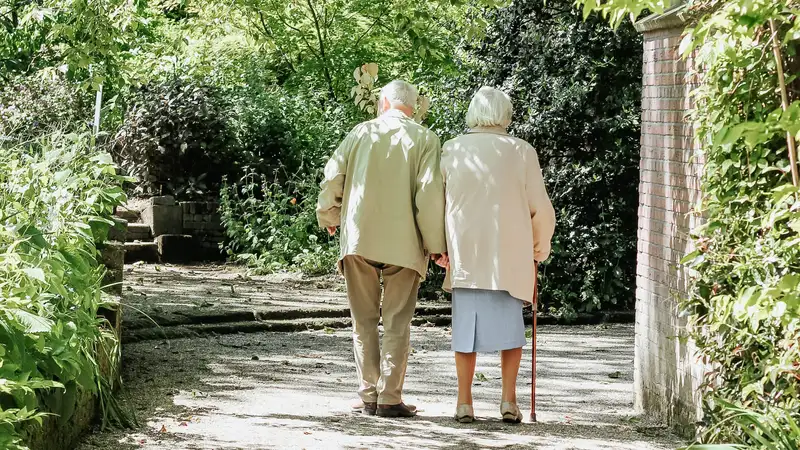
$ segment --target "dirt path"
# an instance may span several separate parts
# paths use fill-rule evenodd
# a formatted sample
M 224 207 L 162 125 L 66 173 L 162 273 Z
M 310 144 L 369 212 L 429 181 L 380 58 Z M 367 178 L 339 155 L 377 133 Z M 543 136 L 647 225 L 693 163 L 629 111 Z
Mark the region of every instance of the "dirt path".
M 422 409 L 419 417 L 408 420 L 390 420 L 350 413 L 355 388 L 350 334 L 346 331 L 313 331 L 293 333 L 257 333 L 173 340 L 169 343 L 149 341 L 125 346 L 124 370 L 129 396 L 143 426 L 140 430 L 99 433 L 87 437 L 78 450 L 169 449 L 374 448 L 423 448 L 448 449 L 498 448 L 577 449 L 672 449 L 681 444 L 659 427 L 640 423 L 632 413 L 632 388 L 633 326 L 542 327 L 540 336 L 539 423 L 508 426 L 497 419 L 500 385 L 497 355 L 480 355 L 478 371 L 487 379 L 475 387 L 477 424 L 459 425 L 451 419 L 456 392 L 454 367 L 449 349 L 449 332 L 446 328 L 413 327 L 413 349 L 406 386 L 406 400 Z M 528 387 L 523 380 L 519 388 L 521 404 L 526 405 Z M 525 363 L 519 379 L 529 381 L 530 369 Z

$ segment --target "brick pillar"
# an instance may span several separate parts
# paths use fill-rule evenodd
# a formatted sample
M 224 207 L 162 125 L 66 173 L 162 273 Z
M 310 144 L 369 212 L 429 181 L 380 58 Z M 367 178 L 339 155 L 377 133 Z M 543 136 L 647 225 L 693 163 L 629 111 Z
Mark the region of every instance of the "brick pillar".
M 699 197 L 701 166 L 696 155 L 691 124 L 684 118 L 692 106 L 689 93 L 695 87 L 687 72 L 691 63 L 681 59 L 678 51 L 684 24 L 678 8 L 661 15 L 648 17 L 635 25 L 644 36 L 642 116 L 637 273 L 635 361 L 634 380 L 637 410 L 689 433 L 699 416 L 697 392 L 703 372 L 696 360 L 691 342 L 683 343 L 677 338 L 682 332 L 686 320 L 679 318 L 678 300 L 687 293 L 687 272 L 677 264 L 690 250 L 689 232 L 698 220 L 691 212 Z

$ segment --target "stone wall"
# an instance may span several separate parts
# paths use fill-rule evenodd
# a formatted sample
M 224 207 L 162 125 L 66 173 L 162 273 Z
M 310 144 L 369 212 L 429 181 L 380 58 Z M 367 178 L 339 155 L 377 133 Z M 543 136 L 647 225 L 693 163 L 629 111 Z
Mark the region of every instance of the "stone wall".
M 221 256 L 219 245 L 224 239 L 224 229 L 221 223 L 219 212 L 219 204 L 215 202 L 181 202 L 183 217 L 183 233 L 194 237 L 196 242 L 200 246 L 202 255 L 206 257 Z
M 703 372 L 694 355 L 693 346 L 678 339 L 686 322 L 679 317 L 678 299 L 687 294 L 688 273 L 677 264 L 692 249 L 688 233 L 699 221 L 691 212 L 700 195 L 701 160 L 697 160 L 691 124 L 686 121 L 686 114 L 692 107 L 690 93 L 697 81 L 687 74 L 692 60 L 681 60 L 678 50 L 684 26 L 679 7 L 660 16 L 653 16 L 639 22 L 636 27 L 644 36 L 642 115 L 636 305 L 635 384 L 637 410 L 688 432 L 699 417 L 697 391 Z

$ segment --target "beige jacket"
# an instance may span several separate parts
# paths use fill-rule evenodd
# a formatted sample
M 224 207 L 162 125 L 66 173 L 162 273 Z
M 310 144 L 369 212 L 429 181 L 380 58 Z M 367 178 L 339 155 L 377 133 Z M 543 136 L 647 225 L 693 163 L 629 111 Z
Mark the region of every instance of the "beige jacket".
M 534 149 L 525 141 L 510 136 L 501 128 L 480 128 L 445 143 L 442 156 L 441 169 L 446 183 L 446 230 L 451 267 L 443 287 L 448 291 L 454 288 L 465 288 L 507 291 L 514 297 L 528 302 L 532 302 L 534 261 L 544 261 L 549 257 L 555 224 L 555 213 L 545 188 L 537 155 Z
M 358 125 L 349 133 L 326 165 L 317 207 L 317 216 L 320 227 L 341 226 L 341 247 L 340 260 L 349 255 L 356 255 L 373 261 L 414 269 L 424 278 L 427 271 L 429 254 L 446 252 L 446 242 L 444 228 L 444 191 L 440 167 L 441 148 L 439 139 L 433 132 L 418 124 L 398 110 L 390 110 L 376 119 Z

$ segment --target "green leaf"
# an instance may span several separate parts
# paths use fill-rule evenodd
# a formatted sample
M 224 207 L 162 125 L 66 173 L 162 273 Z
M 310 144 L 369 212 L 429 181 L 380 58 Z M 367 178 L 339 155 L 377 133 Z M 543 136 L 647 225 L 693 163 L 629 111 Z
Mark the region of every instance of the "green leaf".
M 19 322 L 24 326 L 27 333 L 45 333 L 50 332 L 54 324 L 52 320 L 28 312 L 20 309 L 12 308 L 6 310 Z
M 584 0 L 583 9 L 583 19 L 586 20 L 591 14 L 597 6 L 597 1 L 595 0 Z
M 44 283 L 46 282 L 45 274 L 43 270 L 39 268 L 27 268 L 22 270 L 28 277 Z

